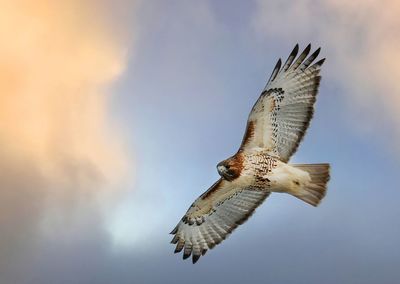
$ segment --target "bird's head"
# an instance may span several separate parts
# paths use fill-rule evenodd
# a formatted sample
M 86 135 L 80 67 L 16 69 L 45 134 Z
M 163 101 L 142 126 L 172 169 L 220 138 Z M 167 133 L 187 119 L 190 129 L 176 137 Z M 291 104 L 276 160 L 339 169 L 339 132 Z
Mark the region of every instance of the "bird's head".
M 229 181 L 231 181 L 235 179 L 240 176 L 241 171 L 243 167 L 242 165 L 243 161 L 242 158 L 237 155 L 234 156 L 218 163 L 217 168 L 219 175 L 225 179 Z

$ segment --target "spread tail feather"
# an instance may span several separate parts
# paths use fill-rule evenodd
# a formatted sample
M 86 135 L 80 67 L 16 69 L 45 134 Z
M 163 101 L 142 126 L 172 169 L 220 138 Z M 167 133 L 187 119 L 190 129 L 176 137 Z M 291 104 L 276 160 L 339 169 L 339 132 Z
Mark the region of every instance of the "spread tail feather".
M 327 186 L 330 176 L 329 174 L 330 166 L 329 164 L 295 164 L 290 166 L 292 166 L 308 173 L 311 179 L 310 181 L 304 184 L 301 184 L 299 188 L 295 192 L 291 193 L 296 197 L 314 206 L 317 206 L 326 194 Z

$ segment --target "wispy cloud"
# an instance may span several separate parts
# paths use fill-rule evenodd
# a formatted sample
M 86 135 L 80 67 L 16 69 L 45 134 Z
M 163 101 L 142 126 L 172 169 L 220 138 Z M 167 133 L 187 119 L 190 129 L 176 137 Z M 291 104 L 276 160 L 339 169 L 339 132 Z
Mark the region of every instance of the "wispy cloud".
M 328 57 L 328 64 L 333 71 L 327 71 L 328 76 L 336 81 L 344 91 L 341 95 L 348 103 L 348 110 L 357 127 L 374 135 L 377 128 L 385 135 L 385 139 L 395 141 L 391 146 L 398 147 L 400 140 L 400 129 L 398 125 L 400 118 L 400 85 L 398 81 L 400 74 L 400 18 L 396 15 L 400 14 L 400 6 L 398 1 L 387 1 L 383 2 L 375 1 L 315 1 L 311 0 L 287 1 L 258 1 L 257 14 L 253 24 L 257 31 L 269 40 L 282 39 L 301 42 L 308 41 L 322 45 L 324 54 Z
M 92 7 L 89 1 L 41 1 L 10 1 L 3 3 L 0 12 L 0 103 L 0 207 L 1 213 L 0 224 L 2 231 L 0 238 L 0 267 L 5 268 L 14 255 L 24 252 L 35 242 L 35 236 L 45 231 L 54 233 L 59 237 L 72 235 L 72 229 L 80 225 L 86 226 L 87 218 L 97 218 L 99 197 L 120 181 L 127 164 L 121 139 L 108 115 L 107 87 L 124 69 L 125 49 L 111 33 L 104 16 L 93 12 L 99 7 Z

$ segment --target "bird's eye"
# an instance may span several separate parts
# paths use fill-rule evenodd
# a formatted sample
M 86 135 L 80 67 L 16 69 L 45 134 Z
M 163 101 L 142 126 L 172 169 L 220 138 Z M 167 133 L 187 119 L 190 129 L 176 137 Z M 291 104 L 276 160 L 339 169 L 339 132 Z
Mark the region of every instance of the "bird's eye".
M 230 165 L 225 165 L 226 169 L 230 169 Z

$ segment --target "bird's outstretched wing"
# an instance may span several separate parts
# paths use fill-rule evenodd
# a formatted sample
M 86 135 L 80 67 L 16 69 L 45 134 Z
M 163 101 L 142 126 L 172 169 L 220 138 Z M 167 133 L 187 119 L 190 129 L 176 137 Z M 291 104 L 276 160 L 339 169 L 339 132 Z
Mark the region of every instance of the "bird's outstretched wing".
M 265 199 L 270 193 L 253 187 L 241 188 L 235 187 L 234 183 L 220 179 L 196 200 L 172 232 L 174 236 L 171 243 L 176 244 L 175 254 L 183 250 L 183 259 L 188 258 L 192 253 L 192 261 L 195 262 L 210 249 L 221 242 L 238 226 L 242 224 L 252 215 L 255 210 Z
M 253 108 L 249 116 L 246 130 L 240 150 L 245 151 L 251 150 L 255 148 L 264 149 L 272 155 L 278 157 L 282 162 L 287 162 L 291 156 L 296 150 L 305 133 L 312 117 L 320 80 L 320 69 L 325 59 L 322 59 L 312 65 L 311 64 L 318 56 L 320 48 L 308 57 L 311 47 L 309 44 L 304 51 L 296 58 L 298 51 L 298 45 L 296 45 L 283 66 L 281 66 L 281 60 L 279 59 L 266 86 Z

